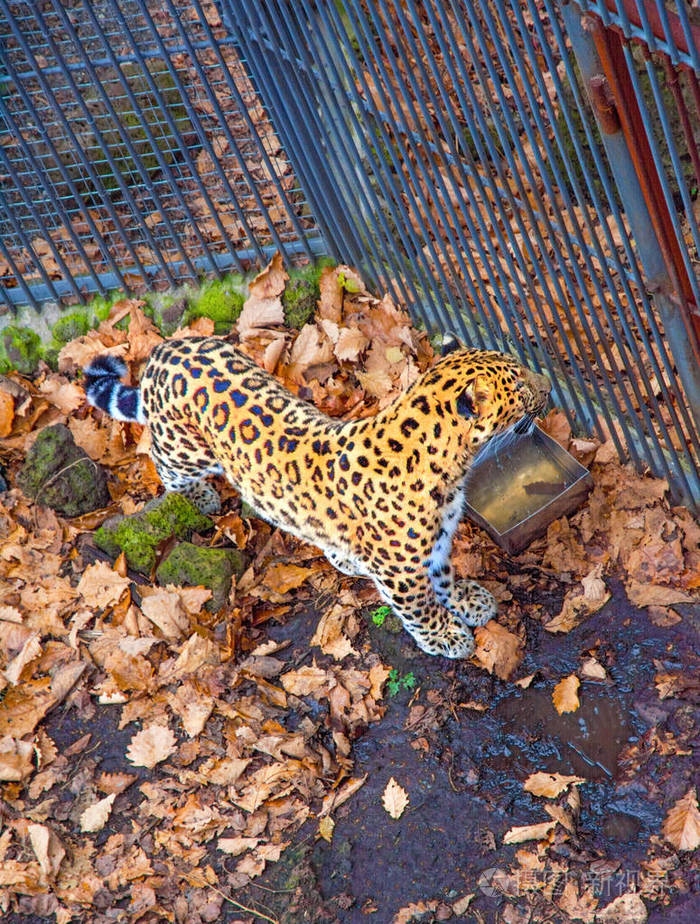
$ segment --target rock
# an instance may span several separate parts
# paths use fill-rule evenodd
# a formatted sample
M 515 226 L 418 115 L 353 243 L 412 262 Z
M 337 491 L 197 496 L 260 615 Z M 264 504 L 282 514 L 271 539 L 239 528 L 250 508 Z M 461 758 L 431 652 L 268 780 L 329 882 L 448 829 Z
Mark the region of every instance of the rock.
M 22 375 L 30 376 L 35 373 L 42 353 L 41 339 L 34 330 L 11 325 L 5 328 L 2 335 L 2 345 L 6 356 L 11 368 L 15 369 Z
M 178 539 L 189 539 L 193 532 L 206 532 L 214 526 L 212 520 L 200 513 L 194 504 L 182 495 L 175 493 L 170 493 L 147 504 L 141 512 L 131 516 L 116 516 L 105 522 L 95 533 L 95 542 L 98 547 L 114 558 L 124 551 L 129 568 L 149 576 L 155 566 L 158 547 L 173 536 Z
M 198 547 L 186 541 L 178 544 L 157 569 L 156 578 L 159 584 L 163 586 L 167 584 L 201 586 L 212 589 L 212 597 L 205 606 L 215 613 L 226 604 L 231 586 L 233 573 L 240 577 L 246 566 L 245 556 L 239 550 L 229 549 Z
M 82 448 L 76 445 L 71 431 L 61 423 L 41 429 L 16 480 L 24 493 L 38 503 L 49 506 L 63 516 L 74 517 L 107 506 L 111 500 L 107 487 L 106 475 L 101 466 L 91 460 Z

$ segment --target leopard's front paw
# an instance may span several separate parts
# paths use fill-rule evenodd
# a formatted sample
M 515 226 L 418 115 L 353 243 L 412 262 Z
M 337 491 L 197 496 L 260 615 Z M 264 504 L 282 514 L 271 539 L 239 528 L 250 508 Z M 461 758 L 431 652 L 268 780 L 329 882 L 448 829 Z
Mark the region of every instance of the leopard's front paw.
M 490 619 L 495 618 L 498 609 L 496 601 L 492 594 L 475 581 L 458 581 L 456 586 L 460 597 L 460 614 L 466 625 L 473 627 L 485 625 Z
M 445 619 L 441 621 L 439 628 L 406 627 L 421 650 L 431 655 L 441 655 L 452 659 L 467 658 L 471 656 L 474 650 L 474 637 L 472 631 L 458 618 L 447 613 Z

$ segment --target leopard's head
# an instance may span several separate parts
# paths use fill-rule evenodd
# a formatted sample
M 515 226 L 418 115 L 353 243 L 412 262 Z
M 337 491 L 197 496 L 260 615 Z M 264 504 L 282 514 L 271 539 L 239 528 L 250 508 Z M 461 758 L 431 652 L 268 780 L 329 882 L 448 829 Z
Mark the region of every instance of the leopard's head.
M 471 349 L 457 349 L 441 359 L 412 385 L 403 402 L 404 410 L 410 408 L 420 425 L 428 454 L 439 454 L 451 462 L 448 467 L 462 469 L 492 437 L 520 423 L 524 429 L 545 406 L 550 392 L 550 382 L 545 376 L 532 372 L 511 356 L 496 352 Z

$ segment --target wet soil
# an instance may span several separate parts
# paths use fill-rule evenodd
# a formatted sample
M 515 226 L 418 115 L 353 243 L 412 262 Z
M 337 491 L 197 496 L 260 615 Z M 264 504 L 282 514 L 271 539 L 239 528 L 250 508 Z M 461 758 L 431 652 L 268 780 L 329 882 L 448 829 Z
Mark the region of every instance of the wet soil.
M 533 905 L 531 898 L 490 886 L 495 871 L 509 869 L 519 846 L 503 846 L 503 835 L 510 827 L 549 820 L 541 800 L 522 790 L 527 775 L 540 770 L 583 776 L 587 782 L 580 786 L 581 810 L 575 835 L 561 847 L 561 861 L 579 871 L 588 867 L 602 907 L 621 893 L 635 890 L 650 838 L 659 834 L 667 808 L 687 790 L 693 755 L 653 754 L 636 770 L 636 760 L 625 761 L 626 748 L 640 742 L 651 728 L 700 727 L 700 712 L 683 700 L 659 699 L 653 680 L 660 660 L 667 668 L 694 667 L 697 644 L 697 612 L 687 609 L 683 621 L 667 629 L 651 625 L 645 613 L 629 605 L 620 587 L 605 608 L 566 636 L 556 636 L 528 623 L 527 656 L 519 674 L 536 674 L 527 690 L 491 677 L 471 665 L 424 657 L 402 636 L 372 635 L 390 663 L 417 676 L 418 688 L 395 695 L 384 719 L 355 744 L 356 775 L 368 774 L 364 787 L 338 811 L 332 844 L 318 841 L 311 856 L 320 892 L 340 922 L 390 922 L 408 903 L 434 900 L 445 903 L 418 920 L 460 920 L 446 909 L 462 896 L 475 893 L 464 921 L 546 921 L 571 920 L 548 901 Z M 607 683 L 583 681 L 579 694 L 582 706 L 574 713 L 558 715 L 551 700 L 554 683 L 580 668 L 581 657 L 593 649 L 608 671 Z M 700 876 L 689 877 L 696 892 L 674 897 L 669 907 L 649 905 L 651 922 L 696 922 L 700 920 Z M 381 806 L 381 793 L 392 775 L 409 793 L 410 805 L 398 822 L 389 818 Z
M 576 830 L 554 850 L 557 863 L 578 877 L 585 871 L 603 906 L 620 894 L 635 890 L 651 839 L 659 835 L 667 809 L 688 790 L 693 769 L 693 753 L 663 753 L 643 746 L 647 737 L 668 733 L 698 739 L 700 711 L 686 699 L 660 699 L 653 681 L 658 670 L 696 670 L 699 608 L 683 608 L 683 621 L 665 629 L 652 625 L 645 613 L 629 605 L 620 587 L 603 610 L 566 635 L 552 635 L 528 620 L 526 655 L 517 676 L 535 675 L 527 689 L 503 682 L 473 665 L 424 656 L 390 620 L 379 630 L 368 621 L 372 645 L 402 678 L 412 672 L 417 684 L 390 697 L 385 717 L 354 743 L 355 776 L 367 776 L 364 786 L 334 813 L 336 825 L 330 845 L 317 837 L 317 821 L 303 827 L 282 859 L 235 896 L 240 903 L 282 924 L 321 922 L 390 924 L 409 903 L 432 903 L 424 915 L 403 920 L 497 922 L 569 922 L 554 898 L 522 889 L 508 872 L 521 845 L 503 845 L 503 836 L 510 827 L 548 821 L 543 801 L 522 790 L 529 773 L 546 771 L 583 776 Z M 80 758 L 108 772 L 124 769 L 124 752 L 132 731 L 118 730 L 116 711 L 98 708 L 91 711 L 59 710 L 48 718 L 47 731 L 60 748 L 91 732 L 91 746 Z M 686 889 L 647 903 L 650 924 L 696 924 L 700 919 L 700 876 L 687 855 L 681 859 Z M 558 716 L 551 699 L 554 684 L 579 668 L 591 650 L 608 671 L 606 682 L 583 681 L 579 693 L 581 704 L 576 712 Z M 312 615 L 270 628 L 270 636 L 293 640 L 284 654 L 292 663 L 306 657 L 316 621 Z M 401 818 L 393 821 L 382 808 L 382 793 L 391 776 L 409 793 L 410 803 Z M 225 904 L 215 920 L 246 923 L 263 919 Z M 212 845 L 208 863 L 225 878 L 226 862 Z M 48 918 L 10 914 L 6 924 L 33 924 Z M 454 914 L 453 903 L 474 894 L 464 914 Z

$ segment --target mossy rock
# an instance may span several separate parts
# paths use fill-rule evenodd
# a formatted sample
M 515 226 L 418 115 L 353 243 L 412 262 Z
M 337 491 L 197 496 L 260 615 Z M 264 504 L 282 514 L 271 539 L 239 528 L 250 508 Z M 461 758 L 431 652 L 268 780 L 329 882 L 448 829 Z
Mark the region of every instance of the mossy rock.
M 111 502 L 105 474 L 101 466 L 91 460 L 83 450 L 76 445 L 72 434 L 68 428 L 61 424 L 56 424 L 40 431 L 17 478 L 18 484 L 25 494 L 37 502 L 49 506 L 65 517 L 75 517 L 106 506 Z
M 165 541 L 173 536 L 178 539 L 189 539 L 193 532 L 205 532 L 213 527 L 212 519 L 201 514 L 191 501 L 177 493 L 170 493 L 147 504 L 141 512 L 131 516 L 117 516 L 105 522 L 95 533 L 95 544 L 114 559 L 123 551 L 130 568 L 140 573 L 150 575 L 155 565 L 158 548 Z
M 65 315 L 57 320 L 52 330 L 53 336 L 56 341 L 61 344 L 66 344 L 73 340 L 86 334 L 90 325 L 85 308 L 80 312 L 75 312 Z
M 164 292 L 149 292 L 146 296 L 146 300 L 143 309 L 145 314 L 151 318 L 165 336 L 170 336 L 179 327 L 183 324 L 192 287 L 182 286 L 177 289 Z
M 41 340 L 38 334 L 33 330 L 10 325 L 3 330 L 2 341 L 3 351 L 10 369 L 14 369 L 23 375 L 30 376 L 35 373 L 42 354 Z
M 203 586 L 212 590 L 212 597 L 205 606 L 215 613 L 226 604 L 234 575 L 240 576 L 246 568 L 246 558 L 240 551 L 233 549 L 209 548 L 200 547 L 188 542 L 183 542 L 178 544 L 163 562 L 159 566 L 156 572 L 156 581 L 163 586 L 170 584 L 192 586 Z
M 185 318 L 187 323 L 198 317 L 207 317 L 214 321 L 216 334 L 223 334 L 229 331 L 240 315 L 244 304 L 246 287 L 243 277 L 237 274 L 231 274 L 221 279 L 216 279 L 204 285 L 200 292 L 190 298 L 190 302 Z
M 318 262 L 299 268 L 292 268 L 282 298 L 286 323 L 289 327 L 300 329 L 309 321 L 315 312 L 320 295 L 320 279 L 323 268 L 335 265 L 333 260 L 329 258 L 321 258 Z

